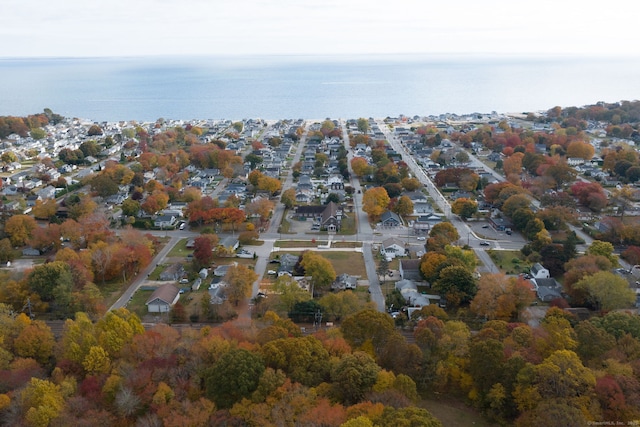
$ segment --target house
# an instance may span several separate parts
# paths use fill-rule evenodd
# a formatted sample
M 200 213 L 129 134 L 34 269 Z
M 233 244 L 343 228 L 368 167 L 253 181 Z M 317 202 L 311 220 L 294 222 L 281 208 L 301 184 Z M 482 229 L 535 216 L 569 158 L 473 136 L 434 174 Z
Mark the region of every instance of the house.
M 180 294 L 178 288 L 172 284 L 166 284 L 157 288 L 148 299 L 146 303 L 149 313 L 165 313 L 170 311 L 172 306 L 178 301 Z
M 322 213 L 320 222 L 321 224 L 321 229 L 326 230 L 330 232 L 335 232 L 340 230 L 341 226 L 341 222 L 343 214 L 342 209 L 334 202 L 329 202 L 326 206 Z
M 39 250 L 34 248 L 29 247 L 22 250 L 22 255 L 25 256 L 38 256 L 40 255 L 40 251 Z
M 402 295 L 409 306 L 416 307 L 422 307 L 430 305 L 429 297 L 418 292 L 417 284 L 410 280 L 404 279 L 395 283 L 395 289 L 399 291 Z
M 387 211 L 382 214 L 380 222 L 381 226 L 386 227 L 396 227 L 401 225 L 402 221 L 400 217 L 396 213 L 389 211 Z
M 399 272 L 401 279 L 414 280 L 421 280 L 420 267 L 421 259 L 401 259 L 399 265 Z
M 530 281 L 534 285 L 536 294 L 539 299 L 544 302 L 549 302 L 557 298 L 561 298 L 561 287 L 555 279 L 551 278 L 535 278 Z
M 219 245 L 220 246 L 224 247 L 227 251 L 231 253 L 235 252 L 239 245 L 239 241 L 237 237 L 233 236 L 226 236 L 220 240 Z
M 381 246 L 380 253 L 385 256 L 389 260 L 395 258 L 396 256 L 401 257 L 406 256 L 406 250 L 404 242 L 396 238 L 392 237 L 383 241 Z
M 177 218 L 173 215 L 161 215 L 156 218 L 154 222 L 154 226 L 158 228 L 168 228 L 172 227 L 176 224 Z
M 225 265 L 221 265 L 215 268 L 213 272 L 214 276 L 219 277 L 224 277 L 227 273 L 230 267 L 238 264 L 234 262 L 235 263 Z
M 177 263 L 171 265 L 164 270 L 159 276 L 159 280 L 164 281 L 177 281 L 184 276 L 185 272 L 184 268 L 182 264 Z
M 277 276 L 279 277 L 285 274 L 292 276 L 294 275 L 294 268 L 298 261 L 299 257 L 296 255 L 286 253 L 279 256 L 280 264 L 277 270 Z
M 530 275 L 535 279 L 546 279 L 550 278 L 550 274 L 548 269 L 544 268 L 540 263 L 536 263 L 531 267 L 530 271 Z
M 336 277 L 338 278 L 334 281 L 331 286 L 331 290 L 352 290 L 356 289 L 357 282 L 357 278 L 348 274 L 344 273 Z

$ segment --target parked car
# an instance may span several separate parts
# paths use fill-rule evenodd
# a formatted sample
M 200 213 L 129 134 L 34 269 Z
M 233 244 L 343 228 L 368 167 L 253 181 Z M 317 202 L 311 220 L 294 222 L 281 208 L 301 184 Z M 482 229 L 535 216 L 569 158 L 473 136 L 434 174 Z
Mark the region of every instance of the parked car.
M 422 236 L 418 236 L 416 239 L 420 241 L 425 241 L 426 239 L 426 237 Z
M 278 273 L 274 270 L 268 270 L 267 274 L 271 275 L 275 275 Z

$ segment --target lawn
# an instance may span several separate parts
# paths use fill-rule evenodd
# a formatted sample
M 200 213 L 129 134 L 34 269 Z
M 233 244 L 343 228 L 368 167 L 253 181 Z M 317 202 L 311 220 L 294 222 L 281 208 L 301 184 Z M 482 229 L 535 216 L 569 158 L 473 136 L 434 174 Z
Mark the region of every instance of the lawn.
M 324 251 L 315 251 L 330 261 L 337 275 L 344 273 L 355 276 L 359 276 L 364 279 L 367 279 L 366 269 L 363 256 L 360 252 L 325 251 Z M 300 255 L 300 252 L 290 251 L 285 252 L 295 255 Z
M 507 274 L 518 274 L 522 272 L 528 272 L 532 264 L 525 260 L 521 252 L 516 250 L 499 250 L 501 251 L 493 250 L 488 250 L 489 255 L 501 272 Z
M 327 243 L 327 240 L 316 240 L 315 242 L 306 240 L 304 241 L 276 241 L 274 244 L 275 247 L 286 248 L 317 248 L 318 245 L 325 244 Z M 351 248 L 362 247 L 362 244 L 358 242 L 339 241 L 337 242 L 333 241 L 331 248 Z
M 167 256 L 170 257 L 185 257 L 190 254 L 193 253 L 193 249 L 187 249 L 186 247 L 187 241 L 190 239 L 182 239 L 171 249 Z

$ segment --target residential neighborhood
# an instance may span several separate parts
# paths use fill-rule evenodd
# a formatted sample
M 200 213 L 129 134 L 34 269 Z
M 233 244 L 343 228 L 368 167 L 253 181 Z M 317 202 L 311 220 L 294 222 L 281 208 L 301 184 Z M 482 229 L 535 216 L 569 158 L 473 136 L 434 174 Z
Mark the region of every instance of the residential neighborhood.
M 213 120 L 99 123 L 47 114 L 31 117 L 32 130 L 11 124 L 0 126 L 3 228 L 0 243 L 1 275 L 0 302 L 31 321 L 67 328 L 56 322 L 86 317 L 98 325 L 102 316 L 137 316 L 143 329 L 176 324 L 199 333 L 218 327 L 251 328 L 254 321 L 271 325 L 273 337 L 257 334 L 256 343 L 263 345 L 292 333 L 308 336 L 348 327 L 360 316 L 371 316 L 388 325 L 404 354 L 425 354 L 455 336 L 476 347 L 476 336 L 504 345 L 536 348 L 526 355 L 529 365 L 549 356 L 549 329 L 576 328 L 565 348 L 573 350 L 589 333 L 578 327 L 594 328 L 614 316 L 637 319 L 640 300 L 640 157 L 637 132 L 611 123 L 591 111 L 550 111 L 533 114 L 484 114 L 312 120 Z M 437 367 L 415 367 L 426 383 L 440 387 L 427 378 L 442 376 L 445 355 L 433 354 Z M 384 343 L 374 348 L 369 337 L 357 345 L 383 362 L 395 344 Z M 389 358 L 389 370 L 399 357 Z M 351 343 L 361 339 L 347 334 Z

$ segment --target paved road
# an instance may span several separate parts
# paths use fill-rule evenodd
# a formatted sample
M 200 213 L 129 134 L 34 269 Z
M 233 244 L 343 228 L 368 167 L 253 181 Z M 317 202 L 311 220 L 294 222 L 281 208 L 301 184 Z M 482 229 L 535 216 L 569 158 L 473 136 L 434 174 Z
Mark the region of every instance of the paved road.
M 156 255 L 151 263 L 142 271 L 137 275 L 135 279 L 127 289 L 115 303 L 110 308 L 110 310 L 126 307 L 128 302 L 143 282 L 147 279 L 149 275 L 155 268 L 157 264 L 161 263 L 172 248 L 183 238 L 176 234 L 177 235 L 172 235 L 167 243 L 160 252 Z
M 433 182 L 424 170 L 406 150 L 402 145 L 389 130 L 384 122 L 379 121 L 378 125 L 394 150 L 401 154 L 403 160 L 408 166 L 412 173 L 426 188 L 429 194 L 446 218 L 448 218 L 457 230 L 460 236 L 461 240 L 465 240 L 474 250 L 475 254 L 480 254 L 478 257 L 484 265 L 478 269 L 490 272 L 495 272 L 499 271 L 491 259 L 486 253 L 480 243 L 486 240 L 477 236 L 467 223 L 461 220 L 458 216 L 451 213 L 451 208 L 449 202 L 439 191 Z

